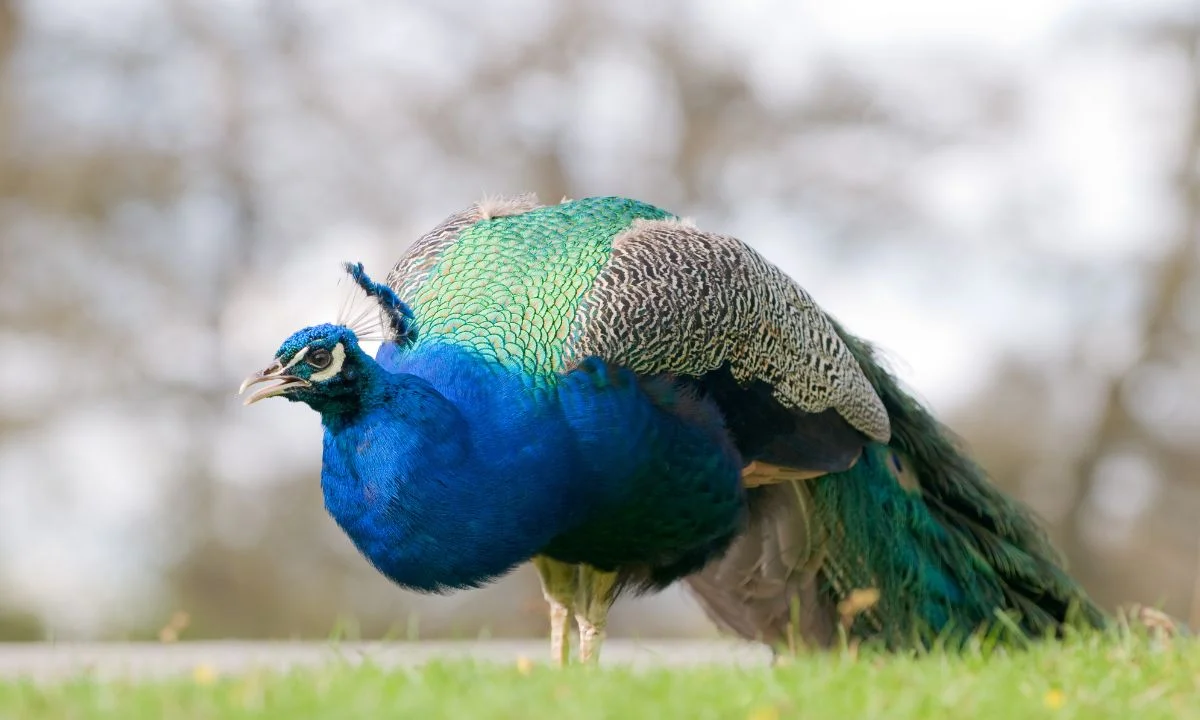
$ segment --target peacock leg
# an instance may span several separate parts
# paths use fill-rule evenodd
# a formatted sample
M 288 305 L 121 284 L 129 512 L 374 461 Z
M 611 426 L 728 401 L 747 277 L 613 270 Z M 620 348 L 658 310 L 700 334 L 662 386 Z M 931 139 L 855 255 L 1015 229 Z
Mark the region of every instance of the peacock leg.
M 544 596 L 549 606 L 551 655 L 557 665 L 564 666 L 569 663 L 570 651 L 569 632 L 570 618 L 574 605 L 579 582 L 580 572 L 577 566 L 560 562 L 544 556 L 535 556 L 532 561 L 539 574 L 543 589 Z
M 606 572 L 587 565 L 580 565 L 579 570 L 579 582 L 576 600 L 576 618 L 580 633 L 580 662 L 585 663 L 598 663 L 600 651 L 604 639 L 608 612 L 615 598 L 616 583 L 618 576 L 616 572 Z

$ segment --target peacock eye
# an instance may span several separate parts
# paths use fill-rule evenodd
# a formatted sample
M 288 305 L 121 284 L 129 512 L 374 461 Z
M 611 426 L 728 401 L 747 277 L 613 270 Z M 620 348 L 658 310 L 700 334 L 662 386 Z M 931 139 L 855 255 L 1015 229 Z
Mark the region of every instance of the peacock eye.
M 315 369 L 319 370 L 327 368 L 332 360 L 332 356 L 329 350 L 322 348 L 316 348 L 306 355 L 305 359 L 308 364 Z

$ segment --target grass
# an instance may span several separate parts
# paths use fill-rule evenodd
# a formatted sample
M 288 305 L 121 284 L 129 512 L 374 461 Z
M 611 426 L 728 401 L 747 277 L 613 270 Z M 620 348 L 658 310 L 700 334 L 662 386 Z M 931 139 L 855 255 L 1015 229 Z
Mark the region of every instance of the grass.
M 1039 645 L 1029 650 L 898 656 L 842 653 L 802 656 L 775 668 L 601 669 L 574 667 L 562 671 L 521 661 L 510 666 L 466 662 L 436 663 L 417 668 L 385 669 L 371 665 L 334 664 L 324 669 L 218 677 L 202 666 L 190 677 L 164 681 L 104 681 L 82 678 L 52 685 L 25 681 L 0 683 L 0 718 L 21 720 L 115 718 L 121 719 L 352 718 L 531 718 L 697 718 L 763 720 L 790 718 L 983 718 L 1200 718 L 1200 643 L 1182 640 L 1160 646 L 1144 639 L 1090 638 Z

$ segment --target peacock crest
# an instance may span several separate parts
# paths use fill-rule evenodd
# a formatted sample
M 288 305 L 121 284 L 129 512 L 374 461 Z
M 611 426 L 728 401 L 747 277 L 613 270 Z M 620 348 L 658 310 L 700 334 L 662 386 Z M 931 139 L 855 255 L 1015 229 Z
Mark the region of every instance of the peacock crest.
M 409 306 L 403 302 L 392 288 L 385 284 L 374 281 L 365 271 L 363 264 L 346 262 L 343 267 L 356 286 L 356 290 L 348 294 L 337 316 L 336 324 L 348 327 L 361 342 L 388 342 L 404 346 L 416 341 L 417 329 L 414 314 Z

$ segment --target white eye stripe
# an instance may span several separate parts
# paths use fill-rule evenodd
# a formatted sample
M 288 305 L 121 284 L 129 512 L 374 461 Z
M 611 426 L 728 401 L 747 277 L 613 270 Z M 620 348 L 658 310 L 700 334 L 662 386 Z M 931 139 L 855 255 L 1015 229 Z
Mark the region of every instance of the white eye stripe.
M 310 380 L 316 382 L 322 382 L 331 378 L 338 374 L 342 368 L 346 355 L 343 344 L 339 342 L 332 348 L 331 355 L 331 361 L 328 367 L 311 375 Z
M 297 353 L 287 365 L 282 368 L 281 372 L 284 372 L 298 364 L 307 354 L 310 348 L 306 346 L 299 351 Z

